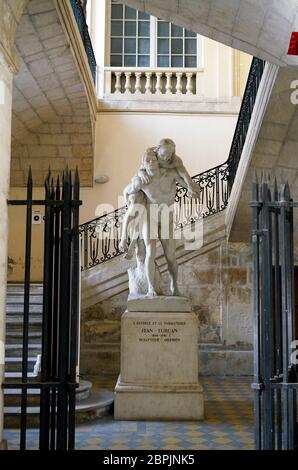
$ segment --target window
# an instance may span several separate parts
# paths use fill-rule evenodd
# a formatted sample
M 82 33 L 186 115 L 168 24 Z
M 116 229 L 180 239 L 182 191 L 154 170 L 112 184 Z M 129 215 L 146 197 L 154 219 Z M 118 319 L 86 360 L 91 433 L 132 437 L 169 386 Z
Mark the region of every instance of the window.
M 127 6 L 113 2 L 111 14 L 111 66 L 142 67 L 150 67 L 150 16 Z
M 111 15 L 111 48 L 110 65 L 120 67 L 150 67 L 195 68 L 199 66 L 198 35 L 181 27 L 165 21 L 158 19 L 147 14 L 124 5 L 116 0 L 112 0 Z
M 197 67 L 197 35 L 181 27 L 165 21 L 158 19 L 157 32 L 157 67 Z

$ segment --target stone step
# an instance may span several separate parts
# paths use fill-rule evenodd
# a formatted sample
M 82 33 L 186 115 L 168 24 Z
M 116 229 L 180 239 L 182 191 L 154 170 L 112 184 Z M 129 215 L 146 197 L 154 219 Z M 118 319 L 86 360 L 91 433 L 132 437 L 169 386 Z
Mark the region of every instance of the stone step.
M 22 357 L 6 357 L 5 360 L 5 371 L 8 372 L 20 372 L 22 369 Z M 37 359 L 36 355 L 32 357 L 28 357 L 28 362 L 27 360 L 28 366 L 28 371 L 33 371 L 34 366 L 37 360 Z
M 10 382 L 16 382 L 14 381 L 19 380 L 22 378 L 22 374 L 21 372 L 11 371 L 9 372 L 5 372 L 4 377 L 5 377 L 5 381 Z M 29 371 L 27 375 L 28 379 L 35 379 L 36 377 L 36 375 L 32 372 Z
M 104 417 L 112 412 L 114 399 L 114 393 L 103 389 L 92 388 L 89 397 L 80 401 L 77 401 L 76 406 L 76 424 L 80 424 Z M 19 428 L 20 424 L 20 416 L 21 408 L 18 406 L 4 406 L 4 426 L 7 428 Z M 35 406 L 29 406 L 27 409 L 27 421 L 28 427 L 39 427 L 39 407 Z
M 23 292 L 21 293 L 15 293 L 11 294 L 7 293 L 6 304 L 8 305 L 16 303 L 17 304 L 23 304 L 24 302 L 24 296 Z M 29 299 L 29 303 L 32 304 L 38 304 L 42 305 L 43 303 L 43 295 L 37 294 L 30 294 Z
M 12 389 L 4 389 L 4 405 L 7 407 L 21 407 L 21 389 L 16 388 Z M 76 390 L 76 399 L 77 403 L 83 400 L 85 400 L 90 396 L 92 385 L 92 383 L 88 381 L 81 381 L 79 386 Z M 28 406 L 38 406 L 40 401 L 40 389 L 29 389 L 27 396 L 27 402 Z
M 16 344 L 14 343 L 22 344 L 23 338 L 23 333 L 21 328 L 17 329 L 6 330 L 6 344 Z M 28 334 L 29 340 L 29 344 L 36 344 L 36 343 L 40 344 L 41 342 L 42 335 L 41 328 L 35 331 L 29 331 L 29 336 Z
M 14 283 L 9 283 L 7 286 L 7 295 L 12 295 L 16 294 L 24 295 L 24 284 Z M 43 285 L 41 284 L 31 284 L 30 287 L 30 295 L 42 295 L 43 291 Z
M 8 327 L 17 326 L 23 326 L 23 315 L 16 315 L 12 316 L 8 316 L 6 319 L 6 324 Z M 29 316 L 29 325 L 30 327 L 34 325 L 42 325 L 42 320 L 40 316 Z
M 6 356 L 7 357 L 20 357 L 22 354 L 23 347 L 22 345 L 22 341 L 18 342 L 20 343 L 16 343 L 6 344 L 5 348 Z M 28 355 L 34 357 L 38 356 L 37 355 L 37 354 L 41 354 L 41 344 L 39 343 L 34 344 L 30 343 L 28 349 Z
M 15 302 L 7 303 L 6 306 L 6 312 L 7 316 L 10 315 L 21 314 L 23 317 L 24 311 L 24 304 L 20 302 L 21 303 L 18 303 L 14 301 Z M 37 314 L 41 315 L 43 311 L 43 304 L 39 304 L 35 303 L 37 304 L 30 304 L 29 307 L 29 314 Z
M 19 333 L 23 338 L 23 322 L 7 322 L 6 325 L 6 335 L 10 335 L 12 334 Z M 42 332 L 42 325 L 41 321 L 35 321 L 29 322 L 29 333 L 37 333 Z

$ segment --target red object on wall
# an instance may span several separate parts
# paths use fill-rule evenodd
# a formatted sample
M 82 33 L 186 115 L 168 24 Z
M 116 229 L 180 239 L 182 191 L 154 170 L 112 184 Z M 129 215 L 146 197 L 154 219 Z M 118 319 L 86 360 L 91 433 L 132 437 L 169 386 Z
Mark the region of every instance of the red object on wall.
M 290 43 L 288 51 L 288 55 L 298 55 L 298 32 L 293 32 L 291 36 Z

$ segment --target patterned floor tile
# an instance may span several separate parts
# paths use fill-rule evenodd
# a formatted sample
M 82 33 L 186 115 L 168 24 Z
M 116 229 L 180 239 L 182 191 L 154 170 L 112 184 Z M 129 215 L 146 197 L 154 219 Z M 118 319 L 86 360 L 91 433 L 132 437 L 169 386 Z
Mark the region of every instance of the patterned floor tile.
M 254 448 L 252 393 L 250 386 L 252 379 L 248 377 L 240 378 L 229 377 L 218 379 L 211 377 L 201 379 L 204 388 L 205 408 L 205 421 L 197 422 L 135 422 L 115 421 L 112 416 L 106 417 L 91 424 L 78 426 L 76 432 L 76 448 L 84 450 L 200 450 L 216 449 L 228 450 L 237 449 L 250 450 Z M 8 442 L 9 449 L 19 449 L 19 433 L 14 430 L 5 430 L 5 437 Z M 27 449 L 38 449 L 38 430 L 28 430 Z M 115 379 L 109 378 L 98 384 L 112 390 L 115 385 Z

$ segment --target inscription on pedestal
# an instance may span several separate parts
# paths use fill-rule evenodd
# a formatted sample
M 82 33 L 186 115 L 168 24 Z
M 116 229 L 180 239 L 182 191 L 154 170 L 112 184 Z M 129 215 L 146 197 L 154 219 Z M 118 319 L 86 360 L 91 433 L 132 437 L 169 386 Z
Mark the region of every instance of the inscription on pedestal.
M 180 342 L 183 335 L 186 323 L 185 321 L 157 320 L 151 320 L 145 321 L 139 320 L 141 321 L 133 321 L 133 325 L 136 327 L 138 340 L 140 342 L 145 342 L 160 343 L 164 342 L 167 343 L 171 342 L 175 343 Z

